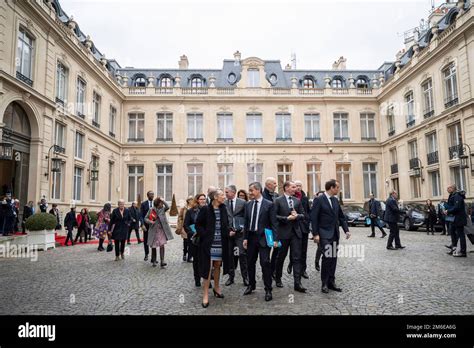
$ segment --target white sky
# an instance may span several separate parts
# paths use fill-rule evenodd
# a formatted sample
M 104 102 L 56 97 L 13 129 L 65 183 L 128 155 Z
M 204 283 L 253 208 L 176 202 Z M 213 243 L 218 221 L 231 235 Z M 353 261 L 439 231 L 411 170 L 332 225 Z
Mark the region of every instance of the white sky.
M 232 59 L 234 51 L 239 50 L 243 58 L 254 56 L 264 59 L 280 59 L 283 68 L 290 61 L 292 52 L 296 53 L 297 69 L 330 69 L 333 61 L 342 55 L 347 58 L 347 69 L 376 69 L 385 61 L 394 61 L 395 54 L 403 47 L 403 32 L 419 25 L 420 19 L 427 19 L 431 5 L 431 0 L 295 0 L 132 0 L 59 0 L 63 10 L 69 15 L 73 15 L 83 32 L 91 37 L 98 49 L 109 58 L 115 58 L 122 67 L 131 66 L 138 68 L 177 68 L 180 55 L 187 54 L 191 68 L 221 68 L 223 59 Z M 434 3 L 438 5 L 443 2 L 438 0 Z

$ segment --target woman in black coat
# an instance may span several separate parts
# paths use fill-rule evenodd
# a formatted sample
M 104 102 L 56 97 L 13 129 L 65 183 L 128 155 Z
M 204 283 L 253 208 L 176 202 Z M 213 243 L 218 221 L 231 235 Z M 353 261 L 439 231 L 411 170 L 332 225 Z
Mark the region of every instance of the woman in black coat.
M 127 244 L 131 244 L 130 241 L 132 231 L 134 230 L 137 238 L 137 244 L 141 243 L 139 232 L 139 223 L 140 219 L 139 217 L 140 213 L 136 201 L 134 201 L 129 209 L 131 217 L 131 224 L 129 230 L 127 242 Z
M 114 239 L 115 249 L 116 261 L 120 260 L 119 255 L 120 253 L 121 258 L 124 259 L 124 255 L 125 245 L 128 235 L 129 228 L 131 223 L 131 218 L 129 210 L 125 207 L 125 203 L 123 199 L 118 200 L 118 208 L 114 209 L 111 215 L 110 227 L 109 238 Z
M 183 224 L 183 228 L 187 235 L 188 241 L 188 251 L 192 258 L 194 278 L 196 287 L 200 287 L 201 285 L 199 269 L 199 264 L 198 247 L 194 245 L 191 241 L 191 239 L 196 229 L 196 225 L 195 225 L 200 209 L 204 206 L 206 206 L 206 196 L 202 193 L 195 196 L 190 209 L 187 210 L 185 215 Z M 191 228 L 194 224 L 194 230 Z
M 207 308 L 209 304 L 208 293 L 211 275 L 211 263 L 214 270 L 213 278 L 214 282 L 213 292 L 215 297 L 220 298 L 224 298 L 220 290 L 219 279 L 221 266 L 223 263 L 223 275 L 228 274 L 229 268 L 229 251 L 228 247 L 229 229 L 227 210 L 224 204 L 225 198 L 224 192 L 219 189 L 214 192 L 209 205 L 203 206 L 200 210 L 196 220 L 196 232 L 199 239 L 198 251 L 200 276 L 204 279 L 202 307 Z

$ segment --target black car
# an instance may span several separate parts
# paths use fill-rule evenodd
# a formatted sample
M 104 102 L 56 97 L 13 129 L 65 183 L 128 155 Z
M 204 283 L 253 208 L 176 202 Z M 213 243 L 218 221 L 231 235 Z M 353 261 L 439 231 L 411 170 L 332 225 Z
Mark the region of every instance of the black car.
M 351 226 L 355 226 L 359 225 L 368 226 L 367 221 L 368 223 L 368 213 L 362 207 L 355 205 L 344 205 L 341 207 L 348 223 Z
M 425 205 L 418 203 L 413 203 L 409 202 L 401 205 L 400 210 L 401 211 L 400 218 L 398 224 L 406 230 L 409 231 L 415 231 L 422 227 L 426 228 L 425 221 L 427 215 L 425 211 Z M 434 227 L 436 231 L 443 231 L 438 219 L 437 220 Z

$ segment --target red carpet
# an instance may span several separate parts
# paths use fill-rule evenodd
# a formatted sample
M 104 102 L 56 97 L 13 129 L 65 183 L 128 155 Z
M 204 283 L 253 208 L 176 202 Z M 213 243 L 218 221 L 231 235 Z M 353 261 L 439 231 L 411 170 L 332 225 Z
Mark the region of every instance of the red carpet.
M 62 235 L 57 235 L 59 234 L 55 233 L 55 240 L 58 245 L 56 246 L 66 246 L 64 245 L 66 238 L 66 236 Z M 96 239 L 92 239 L 94 240 L 89 240 L 85 243 L 81 243 L 79 242 L 76 244 L 98 244 L 100 240 Z M 135 244 L 137 243 L 137 239 L 136 238 L 134 239 L 130 239 L 130 242 Z M 21 236 L 25 234 L 20 233 L 22 232 L 17 232 L 13 234 L 16 235 Z M 68 241 L 68 245 L 70 246 L 71 245 L 70 241 Z M 75 238 L 75 234 L 73 234 L 74 239 Z M 105 242 L 106 245 L 107 241 L 107 239 Z

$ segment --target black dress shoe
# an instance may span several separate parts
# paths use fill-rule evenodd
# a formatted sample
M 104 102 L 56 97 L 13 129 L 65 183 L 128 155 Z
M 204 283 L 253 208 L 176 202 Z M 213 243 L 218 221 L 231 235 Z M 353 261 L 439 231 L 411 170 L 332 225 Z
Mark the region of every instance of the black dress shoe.
M 446 253 L 449 255 L 453 255 L 454 251 L 455 250 L 452 250 Z
M 399 249 L 403 249 L 406 247 L 404 246 L 403 246 L 399 245 L 401 246 L 397 246 L 394 248 Z
M 321 289 L 322 292 L 325 293 L 329 293 L 329 290 L 327 286 L 325 285 L 323 285 Z
M 328 289 L 338 292 L 342 292 L 342 289 L 338 287 L 334 284 L 330 284 L 328 287 Z
M 306 291 L 307 289 L 303 287 L 301 283 L 297 283 L 296 285 L 295 283 L 294 290 L 302 293 L 306 293 Z
M 309 277 L 306 271 L 305 270 L 301 276 L 305 279 L 309 279 Z
M 224 295 L 222 294 L 217 293 L 213 288 L 213 291 L 214 297 L 222 299 L 224 298 Z
M 371 235 L 366 236 L 370 238 L 375 238 L 375 234 L 371 234 Z
M 385 238 L 387 235 L 385 232 L 381 237 L 381 238 Z
M 207 308 L 209 306 L 209 302 L 206 303 L 202 302 L 202 306 L 203 308 Z
M 315 267 L 318 272 L 320 271 L 320 267 L 319 263 L 316 263 Z
M 465 253 L 453 253 L 453 257 L 467 257 L 467 254 Z
M 276 281 L 276 286 L 280 288 L 283 288 L 283 283 L 282 285 L 281 279 L 277 280 Z
M 197 287 L 201 287 L 201 283 L 200 280 L 195 280 L 195 286 Z
M 146 255 L 145 254 L 144 261 L 148 261 L 148 255 Z
M 276 273 L 274 273 L 276 272 L 272 273 L 272 277 L 275 281 L 276 279 Z
M 243 282 L 244 286 L 247 286 L 245 287 L 249 286 L 249 281 L 246 279 L 244 279 Z
M 243 295 L 248 295 L 252 293 L 252 291 L 256 290 L 255 289 L 255 286 L 253 286 L 249 285 L 244 292 Z
M 234 284 L 234 279 L 232 278 L 228 278 L 228 279 L 225 284 L 225 286 L 229 286 L 233 284 Z
M 395 250 L 397 249 L 392 246 L 387 246 L 387 250 Z
M 450 246 L 446 245 L 445 246 L 445 247 L 451 250 L 453 249 L 453 247 L 451 244 Z
M 292 264 L 290 263 L 287 268 L 287 273 L 290 274 L 292 273 Z
M 267 302 L 272 300 L 272 292 L 269 290 L 267 290 L 265 294 L 265 301 Z

